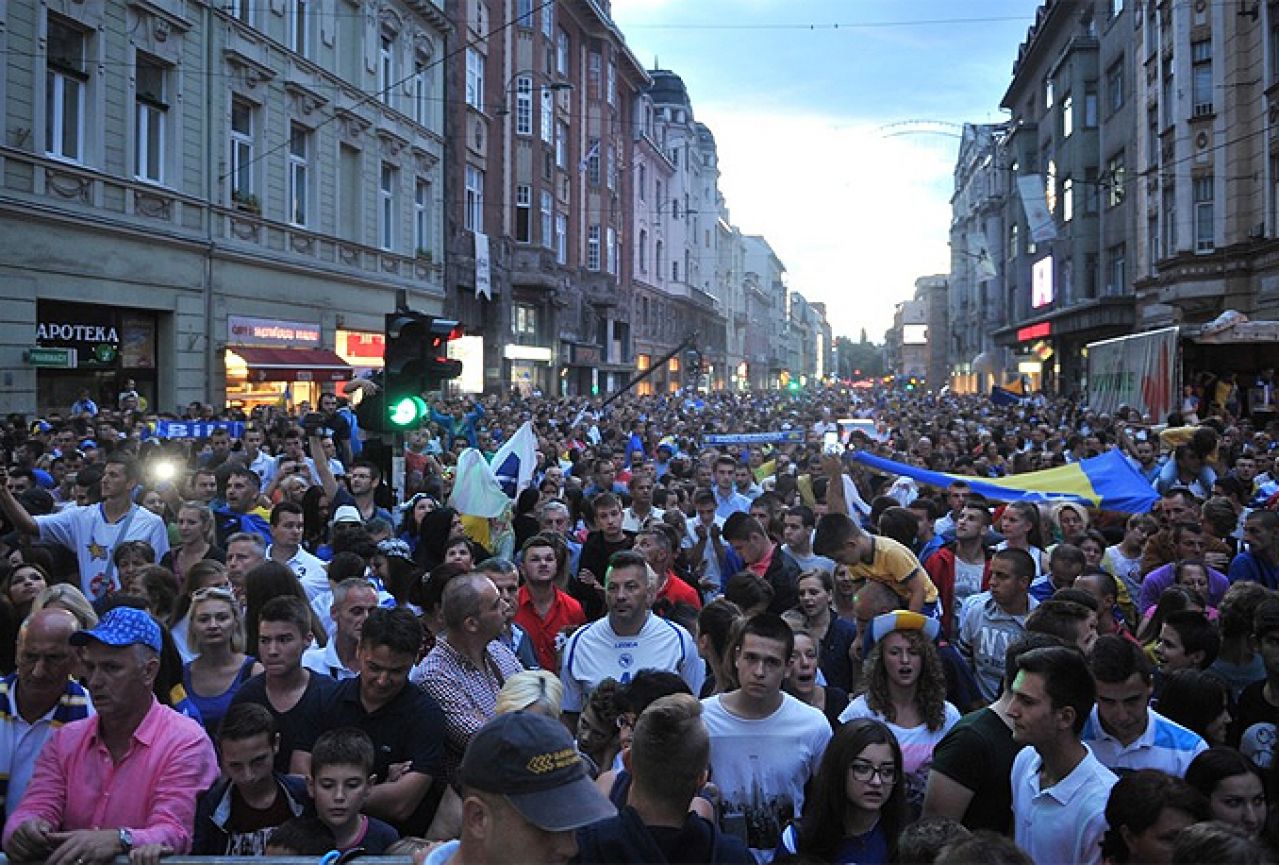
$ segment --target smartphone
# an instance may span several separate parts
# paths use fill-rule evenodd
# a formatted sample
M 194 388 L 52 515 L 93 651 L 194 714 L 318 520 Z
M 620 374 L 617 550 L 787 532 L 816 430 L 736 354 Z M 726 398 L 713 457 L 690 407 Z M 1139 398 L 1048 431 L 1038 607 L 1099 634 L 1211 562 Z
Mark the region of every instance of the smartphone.
M 829 431 L 823 435 L 823 453 L 828 454 L 838 455 L 844 451 L 837 432 Z

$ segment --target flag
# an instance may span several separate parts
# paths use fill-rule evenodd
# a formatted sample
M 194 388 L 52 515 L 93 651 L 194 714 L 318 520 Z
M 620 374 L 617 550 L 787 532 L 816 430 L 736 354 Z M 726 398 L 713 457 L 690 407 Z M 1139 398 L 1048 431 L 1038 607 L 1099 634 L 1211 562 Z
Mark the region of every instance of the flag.
M 994 277 L 998 274 L 989 251 L 989 247 L 984 229 L 979 231 L 972 231 L 967 234 L 967 242 L 969 255 L 976 261 L 976 268 L 981 275 L 988 277 Z
M 910 477 L 921 483 L 943 489 L 957 479 L 966 482 L 974 493 L 995 501 L 1033 500 L 1071 501 L 1121 513 L 1148 513 L 1158 499 L 1158 494 L 1117 449 L 1101 455 L 1046 470 L 1013 475 L 997 479 L 985 479 L 933 471 L 877 457 L 862 451 L 851 452 L 851 457 L 861 463 L 884 472 Z
M 475 255 L 475 296 L 492 300 L 491 283 L 491 267 L 489 239 L 486 234 L 476 231 L 474 235 Z
M 1011 390 L 996 385 L 992 385 L 990 395 L 990 399 L 993 404 L 999 406 L 1010 406 L 1019 404 L 1023 401 L 1021 396 Z
M 516 497 L 531 484 L 537 461 L 536 452 L 537 440 L 530 421 L 526 421 L 519 429 L 502 444 L 494 455 L 491 465 L 492 472 L 497 482 L 512 498 Z
M 1055 222 L 1046 202 L 1043 175 L 1033 174 L 1017 177 L 1017 186 L 1027 221 L 1031 239 L 1037 244 L 1055 240 L 1057 235 Z
M 587 171 L 590 161 L 598 155 L 600 147 L 600 141 L 597 139 L 589 150 L 579 164 L 579 172 L 584 173 Z
M 500 517 L 511 505 L 511 500 L 502 489 L 479 449 L 468 448 L 460 454 L 458 459 L 453 491 L 448 504 L 464 516 L 491 518 Z

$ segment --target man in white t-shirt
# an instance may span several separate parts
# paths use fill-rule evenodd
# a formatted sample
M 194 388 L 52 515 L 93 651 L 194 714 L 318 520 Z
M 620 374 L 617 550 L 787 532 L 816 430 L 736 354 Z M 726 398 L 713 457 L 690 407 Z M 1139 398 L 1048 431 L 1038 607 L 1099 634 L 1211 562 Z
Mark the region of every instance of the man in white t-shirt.
M 746 621 L 733 660 L 740 685 L 739 689 L 703 700 L 703 719 L 711 738 L 711 776 L 721 792 L 721 829 L 745 840 L 757 862 L 770 862 L 785 825 L 800 816 L 804 802 L 804 786 L 815 773 L 833 733 L 823 713 L 780 690 L 793 647 L 793 632 L 779 616 L 765 612 Z
M 271 511 L 270 520 L 272 543 L 267 547 L 266 557 L 286 565 L 294 572 L 306 593 L 308 602 L 315 600 L 316 596 L 330 589 L 325 563 L 301 546 L 304 529 L 304 517 L 302 508 L 295 503 L 284 501 L 275 505 Z
M 699 693 L 704 680 L 705 669 L 692 636 L 681 626 L 650 613 L 661 578 L 647 563 L 642 554 L 626 550 L 612 554 L 605 578 L 606 616 L 574 632 L 565 645 L 560 677 L 564 687 L 562 708 L 571 729 L 575 728 L 577 719 L 593 689 L 607 677 L 626 685 L 638 670 L 652 669 L 678 673 L 685 681 L 693 694 Z
M 135 540 L 149 542 L 159 561 L 169 550 L 167 531 L 162 519 L 132 501 L 132 489 L 137 480 L 137 464 L 124 456 L 110 455 L 105 461 L 101 485 L 101 503 L 91 505 L 69 507 L 53 514 L 32 517 L 7 488 L 7 471 L 0 466 L 0 508 L 8 520 L 23 534 L 38 536 L 43 541 L 56 543 L 74 552 L 77 556 L 82 590 L 91 601 L 121 589 L 119 579 L 113 563 L 113 552 L 120 543 Z
M 1083 653 L 1072 647 L 1056 646 L 1032 650 L 1019 657 L 1017 675 L 1012 685 L 1013 698 L 1007 710 L 1016 744 L 1026 745 L 1014 760 L 1011 776 L 1015 842 L 1037 863 L 1072 863 L 1095 865 L 1101 861 L 1101 840 L 1107 828 L 1105 809 L 1111 789 L 1119 779 L 1092 754 L 1080 737 L 1095 702 L 1096 687 Z

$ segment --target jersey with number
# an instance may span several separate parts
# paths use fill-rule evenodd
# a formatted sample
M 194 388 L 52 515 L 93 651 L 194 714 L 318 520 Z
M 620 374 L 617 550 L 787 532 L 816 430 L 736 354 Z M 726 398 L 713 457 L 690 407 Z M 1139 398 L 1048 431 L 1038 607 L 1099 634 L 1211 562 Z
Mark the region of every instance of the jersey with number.
M 561 677 L 564 687 L 562 706 L 565 711 L 581 712 L 591 691 L 607 677 L 626 685 L 639 670 L 653 669 L 677 673 L 683 678 L 694 695 L 698 694 L 704 681 L 705 668 L 692 637 L 682 626 L 650 613 L 641 631 L 633 636 L 619 636 L 613 629 L 607 616 L 577 630 L 569 639 L 564 649 Z
M 113 524 L 105 518 L 103 504 L 70 507 L 54 514 L 35 516 L 42 540 L 54 542 L 74 551 L 78 561 L 82 592 L 91 600 L 96 600 L 120 589 L 118 574 L 111 564 L 112 553 L 121 542 L 136 540 L 148 542 L 154 550 L 158 562 L 169 550 L 168 536 L 164 522 L 152 512 L 137 505 L 132 506 L 132 518 L 127 514 Z M 127 520 L 127 532 L 120 531 Z

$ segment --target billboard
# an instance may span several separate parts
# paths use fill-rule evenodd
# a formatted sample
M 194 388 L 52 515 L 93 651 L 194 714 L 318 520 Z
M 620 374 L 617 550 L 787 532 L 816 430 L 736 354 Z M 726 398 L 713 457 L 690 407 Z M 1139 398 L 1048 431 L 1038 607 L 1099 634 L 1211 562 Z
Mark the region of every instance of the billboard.
M 928 341 L 927 325 L 919 324 L 904 324 L 902 327 L 902 345 L 926 345 Z

